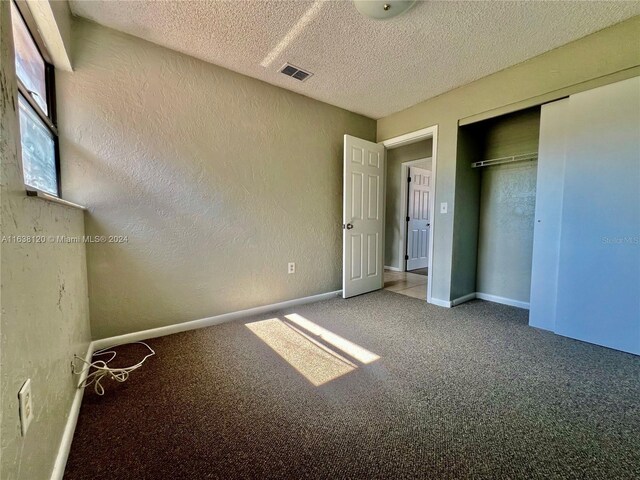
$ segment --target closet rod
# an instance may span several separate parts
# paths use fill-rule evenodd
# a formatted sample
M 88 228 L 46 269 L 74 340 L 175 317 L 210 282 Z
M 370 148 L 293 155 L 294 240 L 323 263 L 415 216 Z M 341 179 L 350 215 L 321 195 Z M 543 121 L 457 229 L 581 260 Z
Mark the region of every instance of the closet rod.
M 472 168 L 476 168 L 495 165 L 515 162 L 524 161 L 530 161 L 537 160 L 538 156 L 537 151 L 532 153 L 522 154 L 511 156 L 474 162 L 471 164 Z

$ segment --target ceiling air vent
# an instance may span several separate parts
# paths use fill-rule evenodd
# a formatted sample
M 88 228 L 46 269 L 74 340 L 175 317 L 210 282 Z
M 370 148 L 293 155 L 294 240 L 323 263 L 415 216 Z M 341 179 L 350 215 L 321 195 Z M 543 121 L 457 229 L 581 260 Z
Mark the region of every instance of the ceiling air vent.
M 295 79 L 300 81 L 304 81 L 308 78 L 314 74 L 303 70 L 297 67 L 290 64 L 286 64 L 281 68 L 280 72 Z

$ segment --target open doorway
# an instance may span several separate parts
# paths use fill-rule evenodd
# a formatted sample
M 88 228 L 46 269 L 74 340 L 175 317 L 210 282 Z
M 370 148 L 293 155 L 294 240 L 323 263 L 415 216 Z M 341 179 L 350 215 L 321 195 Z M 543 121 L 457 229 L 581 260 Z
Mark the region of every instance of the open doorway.
M 427 290 L 431 264 L 432 221 L 434 206 L 435 183 L 434 164 L 434 134 L 424 137 L 419 136 L 397 144 L 392 140 L 385 142 L 387 163 L 386 175 L 385 222 L 385 289 L 416 298 L 427 300 L 428 296 Z

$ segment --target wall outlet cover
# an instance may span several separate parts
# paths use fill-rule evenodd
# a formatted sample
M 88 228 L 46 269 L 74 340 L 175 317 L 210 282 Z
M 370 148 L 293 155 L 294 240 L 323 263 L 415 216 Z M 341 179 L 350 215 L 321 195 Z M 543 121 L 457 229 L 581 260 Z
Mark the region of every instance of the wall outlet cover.
M 18 393 L 19 403 L 19 411 L 21 423 L 21 427 L 22 435 L 25 436 L 34 415 L 31 388 L 31 382 L 28 378 Z
M 288 273 L 291 274 L 295 273 L 295 264 L 294 262 L 290 262 L 289 264 L 288 262 Z

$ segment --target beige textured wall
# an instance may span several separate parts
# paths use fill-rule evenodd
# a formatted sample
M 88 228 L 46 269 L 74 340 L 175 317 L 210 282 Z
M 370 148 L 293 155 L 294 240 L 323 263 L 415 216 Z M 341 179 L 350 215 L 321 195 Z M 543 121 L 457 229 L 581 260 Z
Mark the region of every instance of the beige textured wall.
M 74 353 L 84 356 L 90 339 L 85 252 L 83 244 L 23 244 L 11 243 L 6 239 L 17 235 L 33 236 L 83 236 L 83 211 L 25 196 L 19 159 L 19 142 L 16 89 L 9 7 L 11 3 L 2 1 L 0 5 L 0 128 L 1 234 L 6 240 L 1 245 L 0 295 L 1 301 L 0 337 L 2 400 L 0 477 L 4 480 L 40 480 L 49 478 L 75 391 L 76 379 L 71 375 L 70 364 Z M 21 437 L 17 394 L 26 378 L 31 378 L 35 416 L 25 437 Z
M 87 247 L 92 333 L 97 338 L 177 323 L 339 289 L 341 285 L 342 146 L 344 133 L 375 141 L 375 121 L 232 72 L 87 21 L 77 20 L 74 26 L 74 73 L 58 75 L 63 189 L 72 200 L 88 206 L 87 234 L 126 235 L 129 243 L 91 245 Z M 287 275 L 287 262 L 296 261 L 296 274 Z
M 403 199 L 401 195 L 401 163 L 432 156 L 432 140 L 429 139 L 388 150 L 387 155 L 386 194 L 385 227 L 385 266 L 400 268 L 403 261 L 400 257 L 400 237 L 402 229 L 406 229 L 406 223 L 401 215 Z M 424 168 L 431 169 L 431 163 L 425 163 Z
M 474 180 L 466 167 L 463 172 L 457 161 L 459 120 L 482 115 L 493 115 L 531 106 L 640 74 L 640 16 L 626 21 L 502 71 L 379 120 L 377 124 L 377 139 L 380 141 L 433 125 L 438 125 L 436 203 L 448 202 L 449 214 L 435 214 L 434 222 L 433 297 L 443 300 L 454 299 L 472 292 L 475 284 L 475 259 L 476 237 L 472 234 L 477 228 L 465 213 L 465 209 L 478 207 L 469 204 L 476 198 Z M 466 196 L 472 191 L 472 199 Z

